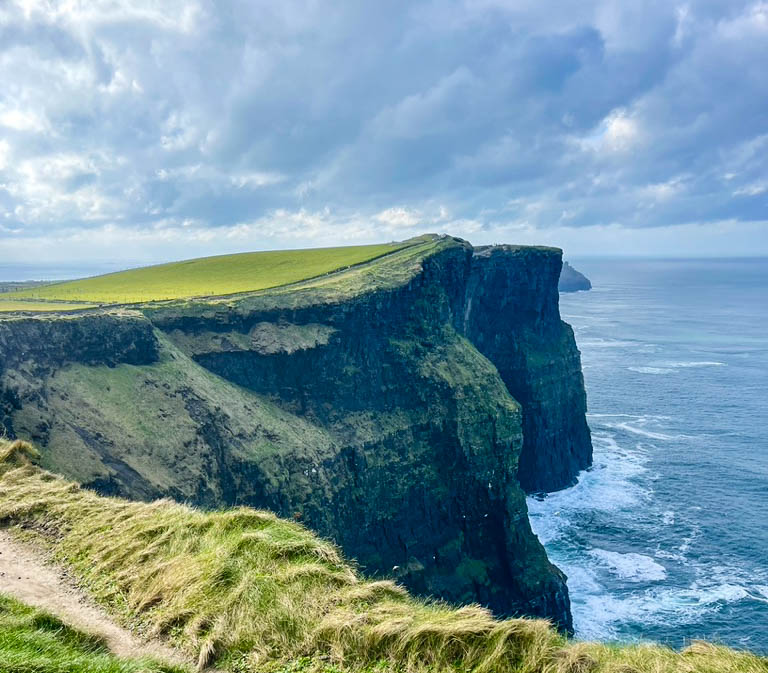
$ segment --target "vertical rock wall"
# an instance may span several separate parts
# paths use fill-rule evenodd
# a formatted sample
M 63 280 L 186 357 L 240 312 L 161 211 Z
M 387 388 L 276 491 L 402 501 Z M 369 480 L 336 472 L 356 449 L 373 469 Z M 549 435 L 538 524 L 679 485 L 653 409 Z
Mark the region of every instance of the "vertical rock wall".
M 494 363 L 511 394 L 523 407 L 524 446 L 519 460 L 518 477 L 525 492 L 543 492 L 559 490 L 573 484 L 579 471 L 588 467 L 593 459 L 590 433 L 586 420 L 586 398 L 579 354 L 570 326 L 560 319 L 558 300 L 558 281 L 561 265 L 561 255 L 558 249 L 506 246 L 476 248 L 472 261 L 461 328 L 477 348 Z

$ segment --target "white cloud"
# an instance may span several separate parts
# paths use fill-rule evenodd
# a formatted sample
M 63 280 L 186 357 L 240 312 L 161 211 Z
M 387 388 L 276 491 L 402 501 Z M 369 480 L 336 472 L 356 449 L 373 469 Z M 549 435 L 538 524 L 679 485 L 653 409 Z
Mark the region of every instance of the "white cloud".
M 203 9 L 198 2 L 174 0 L 164 0 L 160 2 L 153 0 L 132 0 L 128 2 L 121 2 L 117 0 L 15 0 L 14 4 L 22 10 L 24 17 L 27 21 L 38 18 L 50 23 L 68 23 L 81 28 L 86 26 L 134 21 L 154 25 L 165 30 L 172 30 L 186 33 L 195 31 L 205 14 Z
M 104 157 L 63 153 L 24 160 L 10 168 L 5 187 L 7 193 L 19 201 L 13 212 L 19 220 L 31 223 L 54 223 L 72 218 L 90 222 L 119 217 L 120 203 L 114 198 L 104 193 L 95 182 L 102 171 L 115 164 Z
M 605 126 L 605 136 L 608 146 L 615 151 L 628 149 L 634 144 L 637 139 L 639 134 L 637 122 L 629 117 L 623 112 L 616 112 L 606 119 Z
M 392 207 L 377 213 L 374 217 L 374 219 L 388 226 L 390 230 L 405 229 L 410 229 L 418 225 L 421 221 L 421 217 L 419 212 L 403 207 Z
M 645 198 L 655 202 L 663 202 L 674 198 L 679 195 L 685 190 L 685 176 L 678 176 L 667 181 L 648 185 L 639 189 L 640 198 Z
M 761 182 L 757 183 L 753 183 L 737 189 L 733 193 L 734 196 L 756 196 L 768 192 L 768 182 Z
M 581 139 L 582 147 L 605 153 L 623 153 L 633 148 L 639 140 L 640 134 L 638 122 L 628 114 L 626 110 L 620 109 L 613 111 L 603 119 L 595 132 Z
M 673 43 L 676 47 L 680 47 L 691 31 L 693 20 L 690 5 L 686 4 L 676 8 L 676 21 L 675 32 L 673 38 Z
M 173 112 L 165 121 L 162 126 L 162 134 L 160 138 L 160 144 L 167 151 L 174 152 L 191 148 L 199 139 L 200 134 L 195 124 L 190 117 L 186 113 Z
M 45 130 L 48 126 L 44 118 L 33 110 L 16 107 L 1 106 L 0 109 L 0 125 L 19 131 L 41 132 Z
M 285 180 L 285 176 L 275 172 L 249 172 L 231 176 L 230 179 L 233 185 L 239 188 L 258 188 L 277 184 Z
M 9 163 L 9 159 L 11 155 L 11 147 L 8 141 L 0 139 L 0 170 L 5 169 Z

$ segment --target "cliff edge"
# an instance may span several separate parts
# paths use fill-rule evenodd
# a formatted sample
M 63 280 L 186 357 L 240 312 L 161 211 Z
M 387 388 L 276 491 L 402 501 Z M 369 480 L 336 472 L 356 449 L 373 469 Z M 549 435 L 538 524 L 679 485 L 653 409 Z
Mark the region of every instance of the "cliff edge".
M 429 236 L 401 251 L 342 273 L 285 287 L 233 297 L 161 303 L 114 311 L 0 319 L 0 412 L 8 434 L 33 440 L 41 447 L 44 465 L 105 493 L 144 499 L 165 496 L 210 507 L 246 504 L 269 509 L 302 522 L 337 543 L 372 574 L 393 576 L 416 592 L 461 603 L 480 602 L 502 615 L 546 616 L 568 631 L 571 623 L 565 576 L 548 560 L 528 521 L 524 491 L 554 490 L 569 485 L 592 458 L 579 356 L 569 327 L 560 320 L 556 295 L 562 255 L 558 249 L 503 246 L 477 249 L 456 238 Z

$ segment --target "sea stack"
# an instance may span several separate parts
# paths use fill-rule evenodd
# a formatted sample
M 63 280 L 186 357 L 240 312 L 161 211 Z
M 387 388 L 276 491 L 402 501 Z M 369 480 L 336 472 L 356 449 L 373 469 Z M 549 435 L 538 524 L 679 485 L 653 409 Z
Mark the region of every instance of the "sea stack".
M 563 264 L 559 280 L 558 287 L 559 292 L 568 292 L 587 291 L 592 288 L 590 280 L 580 272 L 574 268 L 566 261 Z

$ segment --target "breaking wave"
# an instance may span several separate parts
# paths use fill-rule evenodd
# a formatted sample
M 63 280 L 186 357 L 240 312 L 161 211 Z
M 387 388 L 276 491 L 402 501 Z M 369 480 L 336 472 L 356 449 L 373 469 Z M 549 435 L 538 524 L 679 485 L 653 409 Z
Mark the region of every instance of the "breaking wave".
M 650 469 L 652 444 L 645 444 L 636 437 L 663 442 L 689 438 L 663 431 L 668 417 L 621 414 L 589 414 L 593 430 L 594 466 L 580 474 L 578 483 L 572 488 L 528 500 L 532 528 L 547 549 L 550 557 L 567 575 L 577 638 L 612 640 L 641 640 L 639 633 L 652 633 L 653 628 L 659 628 L 659 638 L 673 623 L 677 629 L 699 624 L 709 616 L 742 601 L 768 602 L 768 577 L 750 577 L 737 568 L 706 565 L 690 551 L 701 537 L 701 527 L 685 511 L 696 513 L 702 509 L 696 505 L 676 509 L 655 501 L 654 493 L 655 472 Z

